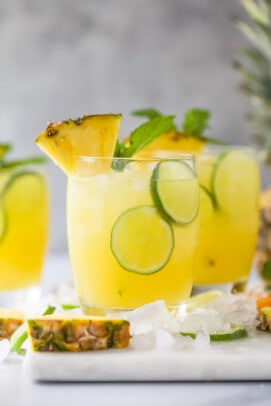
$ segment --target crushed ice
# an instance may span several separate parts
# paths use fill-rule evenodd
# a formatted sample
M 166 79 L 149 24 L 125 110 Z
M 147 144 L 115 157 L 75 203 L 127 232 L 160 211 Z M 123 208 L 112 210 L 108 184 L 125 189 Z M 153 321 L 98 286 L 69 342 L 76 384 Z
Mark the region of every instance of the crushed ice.
M 142 350 L 159 349 L 176 349 L 180 350 L 191 349 L 195 349 L 200 350 L 208 348 L 210 344 L 210 334 L 230 331 L 233 324 L 245 327 L 250 333 L 255 331 L 255 327 L 257 311 L 255 298 L 241 294 L 224 294 L 209 304 L 201 308 L 196 308 L 187 313 L 180 313 L 176 318 L 167 308 L 164 301 L 161 300 L 153 302 L 138 308 L 126 314 L 125 318 L 131 323 L 132 344 L 133 348 Z M 182 336 L 179 332 L 186 332 L 195 333 L 196 337 L 195 339 L 186 336 Z
M 4 361 L 7 357 L 9 355 L 10 349 L 10 343 L 8 339 L 2 339 L 4 340 L 0 340 L 0 362 Z

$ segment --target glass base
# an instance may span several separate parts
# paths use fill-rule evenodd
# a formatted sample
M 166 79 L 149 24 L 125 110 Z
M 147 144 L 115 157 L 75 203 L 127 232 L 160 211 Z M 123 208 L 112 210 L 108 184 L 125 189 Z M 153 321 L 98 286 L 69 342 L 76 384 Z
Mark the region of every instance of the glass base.
M 41 291 L 40 287 L 36 286 L 32 286 L 27 288 L 15 290 L 5 291 L 0 291 L 0 307 L 10 307 L 10 308 L 33 303 L 37 301 L 41 296 Z
M 202 285 L 194 285 L 192 289 L 191 296 L 192 296 L 203 293 L 209 291 L 218 290 L 223 291 L 226 293 L 240 293 L 245 292 L 247 286 L 248 280 L 244 278 L 238 281 L 224 284 L 220 284 Z
M 88 303 L 83 300 L 80 299 L 80 305 L 82 310 L 84 314 L 91 316 L 95 316 L 104 317 L 110 315 L 117 317 L 122 317 L 128 312 L 129 312 L 136 309 L 134 308 L 126 308 L 108 307 L 104 307 L 91 304 Z M 167 306 L 167 309 L 174 315 L 172 316 L 176 316 L 180 313 L 182 313 L 186 306 L 186 300 L 178 305 L 171 306 Z

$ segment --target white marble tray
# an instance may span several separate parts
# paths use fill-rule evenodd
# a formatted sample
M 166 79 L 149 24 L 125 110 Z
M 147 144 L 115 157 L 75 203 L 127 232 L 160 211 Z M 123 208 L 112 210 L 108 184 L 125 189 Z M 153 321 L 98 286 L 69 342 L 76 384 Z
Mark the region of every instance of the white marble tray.
M 212 343 L 208 349 L 202 349 L 181 351 L 165 350 L 138 351 L 132 348 L 121 350 L 111 350 L 83 353 L 38 353 L 28 352 L 24 361 L 24 370 L 32 379 L 40 381 L 87 381 L 91 382 L 104 381 L 226 381 L 271 380 L 271 334 L 259 333 L 257 337 L 243 339 L 225 343 Z

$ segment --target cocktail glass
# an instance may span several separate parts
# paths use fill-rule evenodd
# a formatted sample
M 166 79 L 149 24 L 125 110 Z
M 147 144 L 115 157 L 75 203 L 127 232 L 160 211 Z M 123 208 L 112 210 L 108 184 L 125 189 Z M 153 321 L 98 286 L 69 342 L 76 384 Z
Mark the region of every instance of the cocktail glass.
M 21 302 L 31 301 L 36 299 L 39 292 L 43 262 L 47 245 L 49 206 L 48 188 L 44 175 L 24 165 L 23 169 L 21 168 L 0 169 L 0 276 L 0 306 L 11 306 Z
M 68 177 L 67 208 L 68 240 L 70 256 L 76 287 L 83 311 L 89 314 L 102 315 L 111 311 L 115 312 L 131 309 L 159 299 L 165 300 L 168 307 L 176 306 L 189 297 L 192 290 L 194 261 L 198 231 L 197 217 L 199 198 L 199 185 L 194 169 L 193 156 L 187 155 L 172 159 L 163 158 L 151 159 L 77 157 L 74 172 Z
M 200 222 L 199 241 L 196 262 L 193 293 L 216 288 L 226 290 L 240 290 L 244 289 L 252 267 L 252 261 L 255 251 L 258 230 L 259 212 L 258 206 L 259 196 L 259 171 L 255 151 L 248 147 L 218 147 L 210 148 L 197 157 L 197 169 L 200 186 L 200 205 L 199 216 Z

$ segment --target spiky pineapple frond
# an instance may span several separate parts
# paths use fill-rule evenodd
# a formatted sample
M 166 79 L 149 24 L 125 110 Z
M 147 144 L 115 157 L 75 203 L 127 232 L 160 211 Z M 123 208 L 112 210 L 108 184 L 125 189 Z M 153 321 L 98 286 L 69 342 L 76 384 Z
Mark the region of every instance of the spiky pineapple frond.
M 271 150 L 271 0 L 240 0 L 247 13 L 249 19 L 247 22 L 236 18 L 236 24 L 238 28 L 248 40 L 252 46 L 240 49 L 240 59 L 234 64 L 241 76 L 240 89 L 249 96 L 254 110 L 248 116 L 256 131 L 255 140 L 260 146 Z

